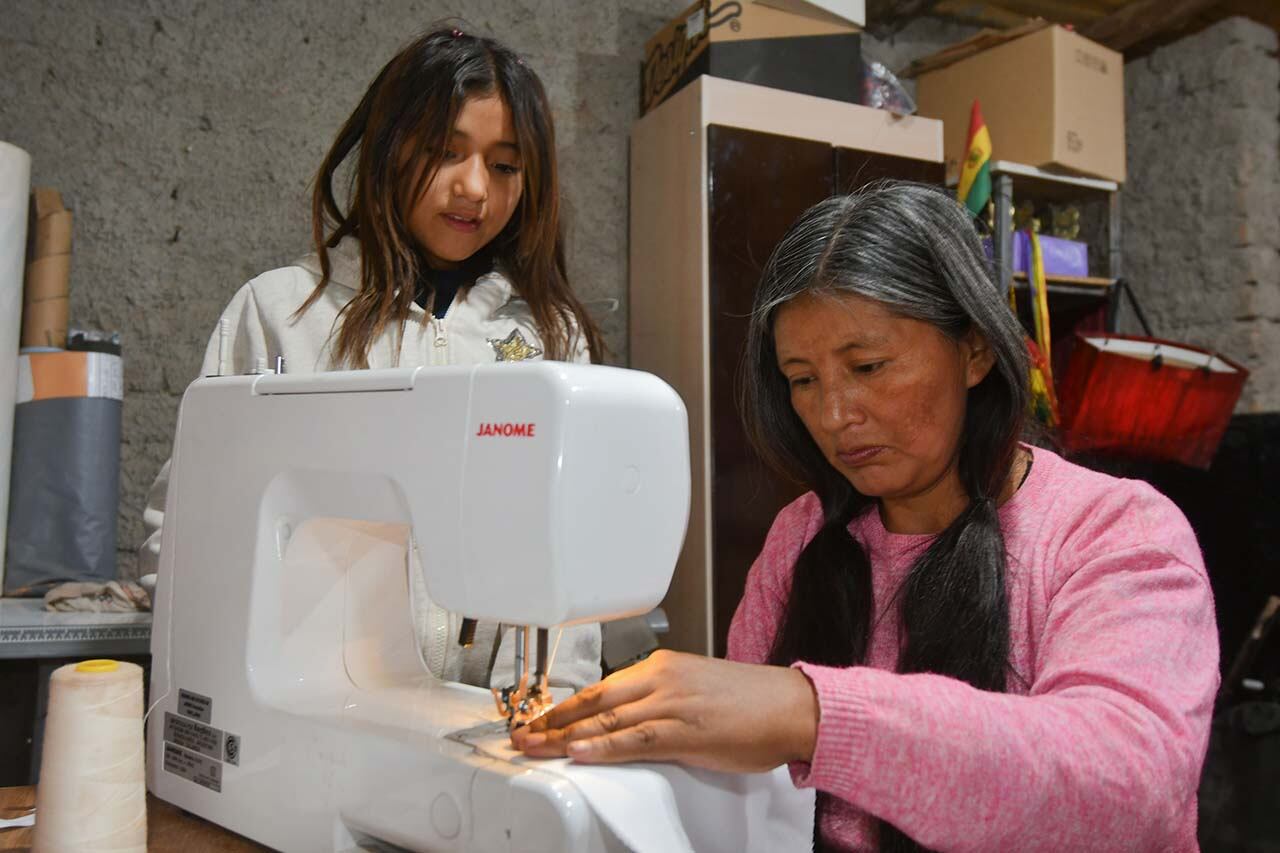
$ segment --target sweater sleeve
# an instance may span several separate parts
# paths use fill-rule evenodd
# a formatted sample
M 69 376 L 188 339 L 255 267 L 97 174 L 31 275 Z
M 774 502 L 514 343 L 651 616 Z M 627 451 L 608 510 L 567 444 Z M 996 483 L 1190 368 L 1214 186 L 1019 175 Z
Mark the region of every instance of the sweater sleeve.
M 815 535 L 822 521 L 821 505 L 814 493 L 808 493 L 783 509 L 774 520 L 761 552 L 748 574 L 743 595 L 731 623 L 728 638 L 727 659 L 740 662 L 762 664 L 767 662 L 784 615 L 789 597 L 791 572 L 803 548 Z
M 1194 802 L 1217 682 L 1217 644 L 1210 588 L 1197 557 L 1184 560 L 1155 544 L 1134 546 L 1091 559 L 1069 575 L 1050 600 L 1036 676 L 1027 696 L 982 692 L 958 680 L 930 674 L 899 674 L 863 667 L 837 669 L 797 663 L 814 684 L 820 705 L 819 733 L 812 763 L 791 767 L 796 784 L 818 787 L 888 821 L 928 848 L 939 850 L 1148 850 L 1178 848 L 1195 841 L 1174 836 Z

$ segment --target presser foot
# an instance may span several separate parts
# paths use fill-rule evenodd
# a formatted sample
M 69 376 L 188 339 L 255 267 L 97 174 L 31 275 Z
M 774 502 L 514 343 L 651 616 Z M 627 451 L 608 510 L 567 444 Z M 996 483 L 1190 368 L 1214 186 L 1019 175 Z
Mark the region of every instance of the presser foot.
M 516 685 L 503 688 L 491 688 L 499 714 L 507 720 L 509 731 L 523 726 L 550 710 L 553 704 L 549 687 L 548 674 L 550 667 L 550 658 L 548 654 L 549 629 L 514 626 L 515 671 L 520 679 Z
M 551 709 L 553 703 L 548 689 L 538 685 L 528 688 L 523 684 L 502 688 L 491 688 L 499 714 L 507 721 L 508 730 L 513 730 L 527 724 Z

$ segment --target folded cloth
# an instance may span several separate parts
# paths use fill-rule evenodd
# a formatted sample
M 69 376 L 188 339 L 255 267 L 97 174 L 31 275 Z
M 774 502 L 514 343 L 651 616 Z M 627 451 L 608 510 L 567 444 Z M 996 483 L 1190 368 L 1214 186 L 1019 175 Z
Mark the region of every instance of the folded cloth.
M 149 595 L 138 583 L 131 581 L 112 581 L 107 583 L 83 582 L 69 582 L 58 585 L 44 595 L 45 610 L 69 612 L 125 612 L 148 611 L 152 608 Z

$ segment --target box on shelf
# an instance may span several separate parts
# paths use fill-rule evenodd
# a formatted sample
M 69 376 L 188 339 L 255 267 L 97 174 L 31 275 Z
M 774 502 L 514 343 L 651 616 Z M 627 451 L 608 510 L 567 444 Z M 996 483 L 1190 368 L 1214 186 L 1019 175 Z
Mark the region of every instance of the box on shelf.
M 1089 276 L 1088 253 L 1087 243 L 1042 235 L 1038 235 L 1045 274 L 1081 277 Z M 1018 232 L 1014 234 L 1013 249 L 1013 270 L 1024 272 L 1030 275 L 1032 264 L 1032 251 L 1029 236 L 1024 232 Z
M 1087 243 L 1038 234 L 1045 273 L 1048 277 L 1055 275 L 1077 277 L 1085 277 L 1089 276 L 1088 251 Z M 1012 244 L 1012 271 L 1025 273 L 1030 276 L 1032 263 L 1032 252 L 1029 238 L 1024 231 L 1014 232 Z M 984 244 L 989 257 L 992 253 L 990 238 L 984 238 Z
M 906 73 L 916 75 L 918 114 L 943 120 L 948 181 L 956 181 L 964 155 L 972 102 L 977 99 L 990 134 L 994 158 L 1123 182 L 1125 178 L 1125 148 L 1123 56 L 1062 27 L 1042 25 L 1029 27 L 1011 40 L 986 39 L 996 45 L 967 55 L 963 43 L 913 65 Z
M 859 27 L 865 26 L 865 0 L 755 0 L 761 4 L 797 14 L 841 24 L 849 24 Z
M 863 76 L 859 25 L 848 19 L 862 20 L 862 2 L 846 0 L 768 0 L 769 4 L 752 2 L 722 4 L 701 0 L 681 13 L 646 43 L 641 73 L 641 115 L 702 74 L 854 103 L 861 103 Z M 790 11 L 773 7 L 785 2 Z

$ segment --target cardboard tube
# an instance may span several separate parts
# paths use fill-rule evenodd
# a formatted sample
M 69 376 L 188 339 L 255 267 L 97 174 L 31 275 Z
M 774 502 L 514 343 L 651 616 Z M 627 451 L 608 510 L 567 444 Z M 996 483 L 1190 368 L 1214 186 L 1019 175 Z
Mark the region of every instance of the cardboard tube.
M 46 346 L 65 347 L 68 322 L 72 213 L 66 210 L 59 192 L 53 189 L 37 187 L 32 191 L 30 205 L 33 221 L 29 241 L 23 300 L 22 346 Z
M 38 258 L 26 267 L 21 343 L 22 347 L 43 346 L 65 347 L 69 316 L 69 288 L 70 254 L 59 254 Z
M 70 254 L 73 219 L 72 212 L 62 209 L 36 220 L 34 241 L 33 258 L 40 258 L 51 255 L 65 255 Z
M 21 347 L 52 347 L 65 348 L 69 313 L 69 300 L 65 295 L 36 302 L 28 302 L 23 308 L 21 343 Z
M 69 296 L 70 254 L 58 254 L 38 258 L 27 265 L 24 301 L 29 303 L 42 301 L 46 299 Z
M 60 192 L 55 189 L 47 187 L 34 187 L 31 191 L 32 201 L 36 218 L 42 218 L 54 212 L 65 209 Z

